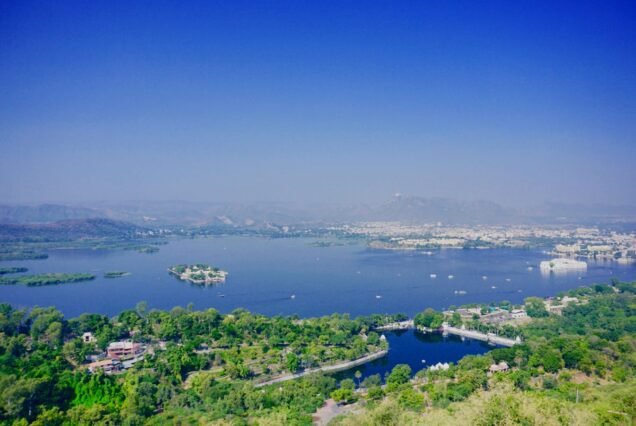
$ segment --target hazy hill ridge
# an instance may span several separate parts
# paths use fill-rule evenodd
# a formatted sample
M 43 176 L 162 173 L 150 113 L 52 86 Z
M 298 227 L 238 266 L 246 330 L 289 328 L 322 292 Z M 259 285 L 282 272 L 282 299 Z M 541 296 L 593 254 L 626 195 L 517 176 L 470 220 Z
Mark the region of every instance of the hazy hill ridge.
M 124 239 L 137 237 L 149 230 L 133 224 L 108 219 L 96 218 L 90 219 L 77 219 L 60 221 L 44 224 L 0 224 L 0 241 L 13 241 L 30 240 L 36 238 L 43 241 L 60 241 L 73 240 L 85 238 L 97 238 L 108 237 Z
M 19 205 L 15 206 L 9 205 L 0 205 L 0 223 L 49 223 L 63 220 L 74 219 L 83 219 L 99 217 L 105 217 L 104 212 L 91 208 L 52 204 L 43 204 L 34 206 L 28 205 Z
M 397 194 L 386 202 L 376 205 L 357 204 L 349 205 L 316 205 L 294 206 L 278 203 L 238 203 L 171 201 L 134 201 L 114 203 L 102 202 L 79 206 L 48 204 L 33 206 L 18 206 L 0 205 L 0 224 L 44 224 L 67 220 L 106 219 L 125 222 L 151 228 L 167 225 L 192 226 L 216 226 L 266 228 L 271 225 L 291 225 L 305 223 L 334 223 L 368 221 L 395 221 L 420 224 L 441 222 L 445 225 L 474 224 L 560 223 L 569 222 L 577 223 L 636 219 L 636 206 L 613 206 L 549 203 L 525 209 L 512 209 L 488 200 L 461 200 L 437 197 L 423 197 Z

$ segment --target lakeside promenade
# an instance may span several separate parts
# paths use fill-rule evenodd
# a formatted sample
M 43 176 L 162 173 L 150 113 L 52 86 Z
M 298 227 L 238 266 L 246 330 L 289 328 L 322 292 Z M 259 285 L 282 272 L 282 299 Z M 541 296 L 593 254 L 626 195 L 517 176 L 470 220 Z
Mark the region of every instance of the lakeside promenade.
M 511 347 L 516 344 L 520 344 L 521 340 L 512 339 L 495 335 L 491 333 L 486 334 L 478 331 L 453 327 L 444 322 L 439 330 L 440 331 L 445 334 L 451 334 L 476 340 L 484 341 L 490 343 L 502 346 Z M 386 331 L 410 329 L 415 328 L 422 332 L 434 332 L 437 330 L 427 329 L 422 329 L 419 327 L 415 327 L 413 320 L 409 320 L 407 321 L 392 323 L 376 328 L 377 331 Z
M 263 382 L 254 384 L 256 388 L 299 378 L 308 375 L 321 372 L 324 373 L 331 373 L 346 370 L 386 356 L 389 350 L 382 350 L 354 360 L 332 365 L 319 367 L 302 371 L 298 373 L 292 373 L 285 375 Z M 495 335 L 491 333 L 486 334 L 476 331 L 453 327 L 444 322 L 439 331 L 445 334 L 451 334 L 482 341 L 502 346 L 511 347 L 517 344 L 521 344 L 520 340 L 511 339 Z M 412 320 L 389 324 L 375 329 L 379 331 L 400 330 L 416 328 Z M 426 332 L 432 332 L 436 330 L 422 330 Z
M 406 320 L 408 321 L 396 322 L 392 323 L 381 326 L 375 328 L 375 330 L 380 331 L 386 331 L 401 330 L 414 328 L 414 321 L 412 320 Z
M 333 373 L 349 369 L 383 357 L 387 355 L 388 350 L 383 350 L 376 352 L 354 360 L 332 365 L 319 367 L 302 371 L 298 373 L 292 373 L 260 383 L 254 385 L 256 388 L 299 378 L 308 375 L 321 372 L 324 373 Z
M 487 334 L 472 330 L 467 330 L 462 328 L 458 328 L 450 326 L 446 323 L 444 323 L 441 328 L 442 332 L 445 333 L 452 334 L 473 339 L 508 347 L 512 347 L 516 344 L 520 344 L 522 342 L 519 340 L 511 339 L 495 335 L 491 333 Z

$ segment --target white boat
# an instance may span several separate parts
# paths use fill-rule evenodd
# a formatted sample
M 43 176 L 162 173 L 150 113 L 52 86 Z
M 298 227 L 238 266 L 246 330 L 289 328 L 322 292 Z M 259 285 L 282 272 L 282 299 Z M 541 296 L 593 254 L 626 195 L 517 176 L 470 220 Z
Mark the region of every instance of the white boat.
M 510 278 L 506 278 L 505 281 L 507 282 L 511 282 L 511 279 Z
M 375 295 L 376 299 L 380 299 L 383 297 L 380 295 L 376 295 L 376 297 Z
M 491 289 L 496 289 L 497 287 L 493 285 L 492 287 L 491 285 Z
M 448 275 L 448 279 L 453 279 L 454 277 L 454 275 Z
M 293 293 L 290 297 L 291 299 L 295 299 L 296 297 L 295 293 L 294 295 Z
M 528 266 L 527 269 L 528 271 L 532 271 L 534 268 L 532 266 Z
M 430 274 L 430 278 L 433 279 L 437 278 L 437 274 Z
M 482 280 L 487 280 L 488 278 L 485 274 L 483 277 L 482 275 Z

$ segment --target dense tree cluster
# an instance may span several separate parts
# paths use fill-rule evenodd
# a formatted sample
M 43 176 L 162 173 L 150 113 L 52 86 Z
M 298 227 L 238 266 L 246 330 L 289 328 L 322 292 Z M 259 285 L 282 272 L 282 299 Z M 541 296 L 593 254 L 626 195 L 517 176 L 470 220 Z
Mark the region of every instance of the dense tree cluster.
M 0 304 L 0 424 L 66 425 L 113 424 L 203 424 L 220 421 L 236 424 L 310 424 L 312 413 L 330 397 L 340 403 L 365 403 L 369 409 L 349 424 L 359 424 L 374 419 L 385 424 L 417 424 L 427 419 L 423 412 L 451 421 L 455 413 L 464 412 L 465 417 L 486 424 L 531 424 L 538 417 L 521 402 L 525 401 L 538 412 L 557 412 L 564 425 L 590 420 L 590 424 L 619 424 L 635 417 L 636 284 L 614 282 L 612 286 L 602 285 L 578 289 L 570 293 L 585 302 L 565 308 L 562 315 L 539 316 L 515 331 L 525 335 L 524 343 L 510 348 L 497 348 L 482 356 L 467 356 L 447 370 L 421 370 L 414 378 L 408 365 L 398 365 L 385 377 L 355 375 L 360 392 L 351 378 L 340 381 L 318 374 L 261 387 L 255 386 L 260 381 L 317 366 L 356 358 L 386 347 L 373 327 L 405 319 L 403 315 L 377 315 L 353 319 L 344 314 L 310 319 L 291 317 L 266 317 L 239 310 L 223 316 L 214 310 L 193 311 L 189 308 L 175 308 L 169 312 L 148 310 L 144 303 L 113 318 L 88 313 L 68 321 L 54 308 L 35 308 L 27 311 Z M 133 339 L 152 349 L 132 369 L 118 375 L 89 374 L 84 367 L 87 355 L 103 351 L 111 341 Z M 433 329 L 441 320 L 450 320 L 434 310 L 426 310 L 416 318 L 417 325 Z M 505 361 L 511 368 L 509 372 L 489 374 L 490 365 Z M 87 344 L 80 336 L 91 331 L 96 341 Z
M 636 358 L 636 283 L 615 282 L 610 285 L 597 285 L 573 290 L 567 295 L 580 297 L 581 303 L 568 306 L 560 316 L 546 312 L 541 299 L 531 298 L 534 320 L 514 331 L 525 336 L 524 343 L 510 348 L 498 348 L 479 356 L 467 356 L 446 370 L 421 370 L 411 381 L 408 365 L 397 365 L 386 378 L 386 385 L 383 389 L 375 382 L 364 380 L 362 386 L 366 409 L 360 414 L 346 417 L 335 423 L 343 425 L 364 424 L 503 424 L 632 424 L 636 418 Z M 431 328 L 439 321 L 441 313 L 428 309 L 416 317 L 416 325 Z M 508 372 L 489 374 L 489 367 L 504 361 L 510 368 Z
M 87 424 L 91 423 L 138 424 L 149 422 L 169 422 L 176 417 L 208 421 L 229 418 L 280 416 L 299 422 L 306 422 L 311 414 L 337 386 L 333 379 L 317 376 L 262 388 L 253 387 L 255 382 L 316 366 L 350 360 L 380 350 L 386 345 L 370 327 L 394 320 L 393 316 L 377 316 L 353 320 L 344 314 L 306 320 L 293 317 L 266 317 L 239 310 L 223 316 L 213 309 L 205 311 L 177 308 L 169 312 L 151 310 L 141 303 L 135 309 L 123 312 L 113 319 L 97 314 L 85 314 L 67 321 L 60 312 L 52 308 L 35 308 L 29 311 L 13 309 L 10 305 L 0 305 L 0 424 L 11 424 L 18 420 L 43 424 Z M 89 374 L 84 367 L 88 355 L 102 352 L 112 341 L 132 339 L 149 347 L 145 358 L 128 371 L 117 375 Z M 93 334 L 95 341 L 87 344 L 81 337 L 86 331 Z

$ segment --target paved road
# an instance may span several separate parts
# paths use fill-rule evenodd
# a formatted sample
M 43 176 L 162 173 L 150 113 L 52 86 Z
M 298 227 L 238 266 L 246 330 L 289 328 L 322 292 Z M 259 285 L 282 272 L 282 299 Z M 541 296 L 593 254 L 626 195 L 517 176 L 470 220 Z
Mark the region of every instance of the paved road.
M 354 360 L 338 364 L 305 370 L 299 373 L 289 374 L 261 383 L 255 384 L 255 387 L 261 387 L 281 382 L 296 379 L 311 374 L 321 372 L 336 372 L 349 369 L 383 357 L 389 352 L 386 349 Z
M 443 326 L 443 331 L 448 333 L 462 336 L 478 340 L 490 342 L 504 346 L 511 347 L 522 342 L 498 336 L 494 336 L 482 333 L 477 331 L 471 330 L 467 330 L 449 326 Z

